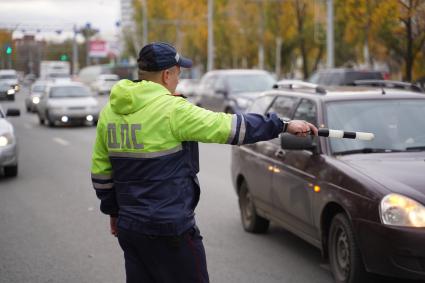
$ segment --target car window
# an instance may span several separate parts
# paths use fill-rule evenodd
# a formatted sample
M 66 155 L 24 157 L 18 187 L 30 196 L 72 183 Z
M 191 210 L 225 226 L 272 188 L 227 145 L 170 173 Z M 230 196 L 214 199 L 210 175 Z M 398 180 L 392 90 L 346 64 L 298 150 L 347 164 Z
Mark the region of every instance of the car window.
M 316 106 L 315 102 L 307 99 L 302 99 L 301 103 L 298 106 L 294 114 L 294 115 L 293 119 L 298 120 L 304 120 L 315 125 L 317 124 L 317 113 Z
M 325 83 L 328 85 L 340 85 L 344 84 L 344 80 L 345 76 L 344 73 L 334 72 L 333 74 L 329 74 L 327 78 L 328 81 Z
M 308 81 L 312 83 L 317 84 L 319 83 L 319 75 L 318 73 L 314 73 L 310 78 Z
M 225 79 L 221 76 L 217 77 L 217 78 L 214 83 L 214 90 L 226 90 Z
M 90 93 L 87 88 L 79 86 L 62 86 L 60 87 L 52 87 L 50 91 L 50 97 L 54 98 L 69 97 L 85 97 L 90 96 Z
M 17 79 L 17 76 L 15 75 L 9 74 L 11 75 L 0 75 L 0 79 Z
M 319 80 L 319 84 L 324 85 L 329 85 L 332 79 L 332 77 L 334 74 L 327 72 L 323 72 L 325 73 L 322 73 L 320 78 Z
M 275 81 L 272 76 L 266 73 L 261 74 L 250 74 L 232 75 L 227 77 L 227 81 L 229 88 L 230 92 L 234 93 L 243 92 L 256 92 L 268 90 L 272 89 L 272 88 L 275 83 Z
M 261 114 L 265 114 L 267 110 L 274 98 L 274 96 L 269 95 L 258 98 L 254 101 L 248 110 L 248 112 Z
M 382 80 L 384 79 L 382 73 L 380 72 L 371 72 L 363 71 L 365 72 L 360 71 L 356 71 L 354 72 L 348 72 L 346 73 L 345 82 L 344 80 L 343 84 L 352 84 L 354 81 L 359 80 Z
M 276 112 L 280 117 L 285 118 L 290 118 L 294 108 L 299 99 L 294 97 L 278 96 L 270 108 L 268 112 Z
M 200 89 L 205 90 L 210 89 L 212 90 L 214 86 L 214 83 L 217 77 L 216 75 L 210 75 L 206 77 L 202 80 L 200 87 Z
M 44 85 L 34 85 L 32 88 L 32 92 L 43 92 L 46 86 Z
M 393 100 L 377 100 L 357 101 L 329 102 L 326 107 L 327 119 L 327 127 L 334 129 L 342 129 L 346 131 L 355 131 L 370 132 L 374 134 L 375 138 L 371 141 L 354 140 L 344 139 L 330 139 L 331 148 L 333 152 L 341 152 L 366 148 L 373 148 L 393 150 L 407 150 L 420 147 L 425 148 L 425 133 L 419 129 L 425 129 L 425 119 L 422 118 L 425 111 L 425 100 L 403 99 Z

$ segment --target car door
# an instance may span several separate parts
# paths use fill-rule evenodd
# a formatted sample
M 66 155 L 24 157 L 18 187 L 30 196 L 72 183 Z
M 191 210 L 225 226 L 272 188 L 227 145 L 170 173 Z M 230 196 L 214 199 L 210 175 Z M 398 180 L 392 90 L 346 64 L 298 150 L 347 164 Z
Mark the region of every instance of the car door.
M 309 238 L 317 238 L 317 231 L 314 227 L 312 209 L 314 194 L 314 187 L 316 179 L 314 167 L 317 162 L 317 156 L 312 151 L 302 150 L 282 150 L 279 143 L 278 151 L 280 154 L 274 154 L 274 170 L 272 180 L 272 194 L 273 204 L 278 214 L 278 218 L 285 224 L 296 230 Z M 297 106 L 292 119 L 301 120 L 305 120 L 316 125 L 317 123 L 317 107 L 314 101 L 307 99 L 302 99 Z
M 253 144 L 245 145 L 240 149 L 246 152 L 241 154 L 242 158 L 240 163 L 243 167 L 244 175 L 245 177 L 252 196 L 257 207 L 266 211 L 272 214 L 273 205 L 271 191 L 271 184 L 273 171 L 274 155 L 279 148 L 279 139 L 273 139 L 275 140 L 258 142 Z M 267 112 L 278 112 L 281 117 L 291 117 L 291 111 L 299 100 L 295 98 L 278 96 L 276 99 L 278 103 L 273 103 L 274 107 L 269 107 L 274 96 L 265 96 L 256 100 L 248 111 L 249 112 L 264 114 Z

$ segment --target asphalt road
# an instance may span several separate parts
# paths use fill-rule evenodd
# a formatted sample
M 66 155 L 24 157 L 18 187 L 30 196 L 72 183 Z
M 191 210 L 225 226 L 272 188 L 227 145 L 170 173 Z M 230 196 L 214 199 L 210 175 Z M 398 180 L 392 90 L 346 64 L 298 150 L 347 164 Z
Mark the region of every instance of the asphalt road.
M 115 238 L 109 235 L 108 218 L 98 211 L 99 202 L 90 183 L 90 157 L 95 135 L 95 127 L 60 127 L 50 128 L 39 125 L 36 114 L 25 113 L 23 100 L 28 91 L 24 88 L 17 96 L 16 101 L 2 103 L 4 108 L 17 107 L 21 108 L 21 116 L 10 119 L 15 126 L 19 145 L 19 173 L 17 178 L 5 178 L 0 175 L 0 283 L 21 282 L 82 282 L 92 283 L 125 282 L 122 253 Z M 320 251 L 283 229 L 273 225 L 267 234 L 255 235 L 244 232 L 240 222 L 237 200 L 230 178 L 230 145 L 200 145 L 201 165 L 200 181 L 202 190 L 201 200 L 197 209 L 197 221 L 204 239 L 211 282 L 273 283 L 277 282 L 294 283 L 314 282 L 319 283 L 334 282 L 326 264 L 321 260 Z M 100 97 L 101 104 L 106 103 L 107 97 Z

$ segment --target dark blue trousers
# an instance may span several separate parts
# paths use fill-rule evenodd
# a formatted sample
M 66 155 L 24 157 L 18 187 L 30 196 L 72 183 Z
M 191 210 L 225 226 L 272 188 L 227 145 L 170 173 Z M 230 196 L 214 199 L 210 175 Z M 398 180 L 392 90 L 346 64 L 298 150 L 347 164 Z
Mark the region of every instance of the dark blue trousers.
M 177 237 L 163 236 L 154 236 L 144 235 L 139 232 L 118 227 L 118 237 L 119 243 L 124 252 L 125 264 L 127 283 L 208 283 L 209 279 L 207 269 L 205 251 L 199 229 L 195 226 Z

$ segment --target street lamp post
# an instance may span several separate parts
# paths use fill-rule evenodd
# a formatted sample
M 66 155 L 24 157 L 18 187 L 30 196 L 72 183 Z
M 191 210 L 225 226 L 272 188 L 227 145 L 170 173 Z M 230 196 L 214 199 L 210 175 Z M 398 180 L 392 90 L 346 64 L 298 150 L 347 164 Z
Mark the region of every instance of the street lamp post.
M 214 33 L 213 24 L 213 12 L 214 0 L 208 0 L 208 17 L 207 15 L 208 21 L 208 45 L 207 66 L 207 70 L 209 71 L 214 69 L 214 36 L 213 31 Z
M 72 63 L 73 69 L 72 67 L 73 73 L 72 71 L 73 75 L 76 75 L 78 72 L 79 67 L 78 56 L 78 52 L 77 35 L 78 31 L 76 25 L 74 25 L 73 28 L 73 42 Z
M 143 24 L 143 35 L 142 42 L 143 46 L 144 46 L 148 44 L 148 23 L 147 6 L 147 0 L 142 0 L 142 6 Z
M 333 0 L 327 0 L 327 37 L 326 35 L 327 41 L 327 67 L 329 68 L 333 68 L 334 66 L 334 31 L 333 22 L 334 18 L 333 9 Z

